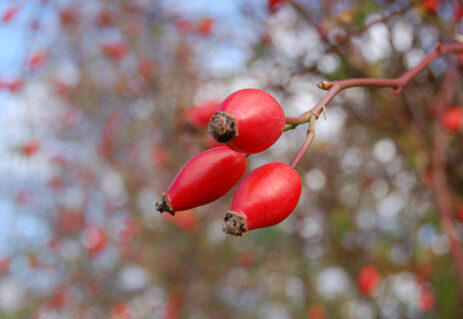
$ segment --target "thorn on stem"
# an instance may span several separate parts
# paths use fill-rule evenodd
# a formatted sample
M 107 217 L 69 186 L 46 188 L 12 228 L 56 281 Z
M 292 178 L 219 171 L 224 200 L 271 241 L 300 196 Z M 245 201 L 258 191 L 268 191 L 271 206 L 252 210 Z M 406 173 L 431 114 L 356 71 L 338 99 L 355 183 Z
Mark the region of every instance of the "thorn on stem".
M 324 116 L 325 121 L 327 121 L 327 111 L 325 106 L 323 106 L 322 109 Z
M 399 95 L 402 89 L 402 88 L 401 84 L 400 86 L 396 87 L 393 92 L 395 96 L 396 95 Z

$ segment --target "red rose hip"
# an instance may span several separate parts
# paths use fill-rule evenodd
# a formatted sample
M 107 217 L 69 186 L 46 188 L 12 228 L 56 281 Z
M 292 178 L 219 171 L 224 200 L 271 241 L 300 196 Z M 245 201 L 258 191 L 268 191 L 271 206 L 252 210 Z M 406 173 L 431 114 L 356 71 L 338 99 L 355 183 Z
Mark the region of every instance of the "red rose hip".
M 239 185 L 236 191 L 232 202 L 231 209 L 227 214 L 224 221 L 223 229 L 227 234 L 239 236 L 250 230 L 272 226 L 279 223 L 288 217 L 297 205 L 301 194 L 302 185 L 301 180 L 297 172 L 291 166 L 284 163 L 275 162 L 267 164 L 256 169 L 246 176 Z
M 463 106 L 454 106 L 445 110 L 443 114 L 442 113 L 441 121 L 442 125 L 446 130 L 453 131 L 458 131 L 463 128 Z
M 178 211 L 183 211 L 207 204 L 225 195 L 240 179 L 243 175 L 246 169 L 246 160 L 243 154 L 235 151 L 226 146 L 211 149 L 201 153 L 194 157 L 184 165 L 170 186 L 167 192 L 162 196 L 162 200 L 156 204 L 156 209 L 160 212 L 168 212 L 173 215 Z
M 279 138 L 284 130 L 286 122 L 285 114 L 279 103 L 269 94 L 264 91 L 257 89 L 242 89 L 231 94 L 224 100 L 218 109 L 216 114 L 211 118 L 209 125 L 209 132 L 218 142 L 225 143 L 231 148 L 237 151 L 245 153 L 256 153 L 264 151 L 275 143 Z
M 360 271 L 358 275 L 357 282 L 358 288 L 363 294 L 368 296 L 372 294 L 375 291 L 379 284 L 380 280 L 380 275 L 378 269 L 374 266 L 364 266 Z
M 212 100 L 213 101 L 208 101 L 193 107 L 185 111 L 184 116 L 188 124 L 195 128 L 206 128 L 208 125 L 211 118 L 216 112 L 220 105 L 220 102 Z

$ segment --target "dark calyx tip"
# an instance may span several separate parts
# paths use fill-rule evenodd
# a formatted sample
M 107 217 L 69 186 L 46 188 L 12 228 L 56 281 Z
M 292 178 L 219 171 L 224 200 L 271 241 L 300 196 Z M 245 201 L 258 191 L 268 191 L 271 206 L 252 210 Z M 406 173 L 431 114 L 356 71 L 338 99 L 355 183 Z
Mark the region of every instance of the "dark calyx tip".
M 167 198 L 166 194 L 163 193 L 160 201 L 156 202 L 155 206 L 157 211 L 162 214 L 163 212 L 167 212 L 173 216 L 175 216 L 175 212 L 172 208 L 168 198 Z
M 241 236 L 245 233 L 247 232 L 247 227 L 245 217 L 240 214 L 233 212 L 228 212 L 225 217 L 223 224 L 223 231 L 227 234 L 237 236 Z
M 209 134 L 220 143 L 225 143 L 229 142 L 238 135 L 236 120 L 231 114 L 224 112 L 216 112 L 209 122 Z

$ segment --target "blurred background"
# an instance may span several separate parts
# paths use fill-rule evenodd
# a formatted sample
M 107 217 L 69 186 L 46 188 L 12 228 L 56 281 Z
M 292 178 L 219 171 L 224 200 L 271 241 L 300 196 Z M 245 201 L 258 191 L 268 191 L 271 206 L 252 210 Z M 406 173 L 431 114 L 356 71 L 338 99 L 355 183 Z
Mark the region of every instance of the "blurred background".
M 459 39 L 463 9 L 460 1 L 304 0 L 0 0 L 0 318 L 163 318 L 309 318 L 462 318 L 463 310 L 458 277 L 436 199 L 432 159 L 437 133 L 444 134 L 445 189 L 452 202 L 451 222 L 461 240 L 463 212 L 458 215 L 458 205 L 463 203 L 463 120 L 454 114 L 443 121 L 433 112 L 445 74 L 459 72 L 457 56 L 439 57 L 396 97 L 390 89 L 351 88 L 338 95 L 328 107 L 328 120 L 318 119 L 316 140 L 298 168 L 304 189 L 298 206 L 288 219 L 276 226 L 253 231 L 242 238 L 225 236 L 221 225 L 225 212 L 229 209 L 233 191 L 214 203 L 172 217 L 155 213 L 154 205 L 186 160 L 214 145 L 207 133 L 207 105 L 218 103 L 235 90 L 250 87 L 264 89 L 279 101 L 288 116 L 297 116 L 313 107 L 326 93 L 317 88 L 318 81 L 360 77 L 396 77 L 415 65 L 440 42 L 449 43 Z M 285 133 L 270 150 L 247 157 L 248 171 L 272 161 L 290 162 L 305 139 L 304 125 Z M 454 82 L 445 107 L 462 104 L 461 82 Z

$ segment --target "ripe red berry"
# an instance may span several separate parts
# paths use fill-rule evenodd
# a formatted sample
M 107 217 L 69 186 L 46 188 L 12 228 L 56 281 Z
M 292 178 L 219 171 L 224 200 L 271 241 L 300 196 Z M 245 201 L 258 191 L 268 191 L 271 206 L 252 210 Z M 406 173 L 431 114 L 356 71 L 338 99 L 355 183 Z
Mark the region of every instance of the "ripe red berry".
M 463 107 L 461 106 L 454 106 L 445 110 L 445 111 L 442 115 L 441 120 L 442 126 L 446 129 L 450 131 L 459 131 L 463 126 Z
M 435 298 L 433 293 L 427 288 L 423 288 L 423 289 L 420 294 L 417 301 L 418 305 L 418 309 L 422 312 L 427 312 L 431 310 L 434 306 L 435 302 Z
M 69 7 L 62 9 L 59 14 L 60 16 L 60 21 L 63 26 L 68 27 L 78 24 L 80 19 L 79 14 L 79 9 L 76 7 Z
M 458 212 L 458 217 L 463 224 L 463 206 L 460 206 Z
M 103 9 L 98 15 L 96 19 L 96 22 L 99 27 L 112 26 L 114 23 L 114 19 L 115 21 L 113 14 L 109 10 Z
M 192 25 L 191 21 L 187 19 L 182 17 L 179 17 L 175 19 L 174 24 L 178 32 L 183 35 L 187 34 L 192 32 Z
M 422 6 L 428 13 L 433 14 L 437 13 L 438 8 L 440 7 L 441 1 L 442 0 L 423 0 L 422 4 L 421 4 Z
M 31 70 L 35 70 L 39 68 L 43 65 L 44 65 L 48 58 L 46 53 L 42 51 L 39 51 L 34 53 L 28 58 L 27 62 L 28 66 Z
M 110 318 L 113 319 L 130 319 L 132 316 L 132 310 L 128 304 L 124 303 L 117 303 L 112 309 Z
M 273 13 L 277 11 L 286 1 L 287 0 L 268 0 L 268 7 L 270 12 Z
M 4 88 L 8 90 L 13 93 L 19 90 L 23 87 L 23 83 L 24 84 L 22 79 L 13 79 L 15 80 L 5 81 L 6 82 L 2 81 L 0 84 L 0 88 Z
M 8 257 L 0 257 L 0 273 L 3 273 L 9 270 L 10 264 L 10 258 Z
M 186 120 L 188 124 L 197 129 L 207 127 L 211 118 L 216 112 L 220 105 L 220 101 L 212 100 L 200 104 L 189 109 L 185 111 L 184 115 Z
M 84 233 L 84 243 L 85 247 L 89 253 L 95 255 L 99 253 L 106 247 L 107 243 L 107 238 L 105 230 L 103 228 L 95 226 L 92 226 L 87 228 Z
M 213 30 L 214 24 L 214 20 L 211 18 L 207 17 L 200 19 L 198 26 L 198 33 L 204 36 L 207 36 L 211 34 Z
M 175 224 L 183 230 L 188 233 L 193 232 L 197 230 L 199 225 L 198 216 L 193 210 L 188 210 L 179 213 L 174 216 L 170 215 L 165 215 L 165 218 Z
M 162 200 L 156 204 L 156 209 L 160 212 L 168 212 L 173 215 L 178 211 L 183 211 L 207 204 L 225 195 L 240 179 L 243 175 L 246 169 L 246 161 L 244 155 L 225 146 L 212 149 L 205 151 L 194 157 L 184 165 L 170 186 L 167 192 L 162 196 Z
M 24 155 L 29 156 L 31 156 L 37 153 L 40 149 L 40 142 L 39 142 L 35 140 L 30 140 L 22 145 L 21 147 L 21 151 Z
M 3 14 L 1 18 L 2 22 L 6 23 L 12 21 L 16 16 L 19 11 L 19 6 L 15 6 L 17 5 L 7 8 L 6 10 Z
M 360 292 L 368 296 L 372 294 L 375 291 L 379 284 L 380 280 L 380 275 L 378 269 L 374 266 L 366 266 L 361 269 L 361 270 L 358 275 L 357 282 L 358 288 Z
M 226 146 L 226 144 L 222 143 L 221 143 L 217 141 L 213 138 L 210 136 L 208 136 L 207 148 L 210 149 L 218 147 Z
M 458 23 L 462 20 L 463 16 L 463 7 L 460 3 L 456 2 L 454 2 L 454 14 L 455 22 Z
M 315 304 L 308 309 L 306 318 L 309 319 L 325 319 L 326 317 L 326 310 L 323 304 Z
M 256 153 L 264 151 L 275 143 L 283 133 L 286 121 L 284 111 L 278 102 L 269 94 L 264 91 L 257 89 L 244 89 L 235 92 L 228 96 L 222 103 L 216 113 L 211 119 L 209 126 L 209 132 L 218 142 L 227 143 L 230 148 L 245 153 Z
M 116 62 L 120 63 L 126 56 L 128 52 L 128 48 L 126 43 L 122 41 L 110 41 L 103 43 L 103 44 L 101 49 L 103 53 L 111 58 Z
M 275 225 L 287 218 L 297 205 L 301 194 L 302 185 L 301 180 L 297 172 L 290 166 L 284 163 L 275 162 L 267 164 L 256 169 L 246 176 L 239 185 L 236 191 L 232 202 L 231 209 L 227 214 L 223 226 L 223 230 L 228 234 L 239 236 L 248 231 L 255 229 L 267 227 Z

